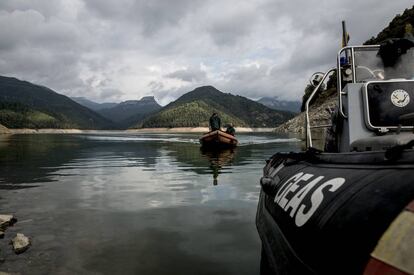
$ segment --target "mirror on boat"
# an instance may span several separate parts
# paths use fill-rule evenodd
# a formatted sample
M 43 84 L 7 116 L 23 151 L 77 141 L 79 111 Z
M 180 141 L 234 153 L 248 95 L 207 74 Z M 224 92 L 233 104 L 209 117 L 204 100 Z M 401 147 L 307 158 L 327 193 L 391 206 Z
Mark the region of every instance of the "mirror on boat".
M 311 86 L 316 87 L 323 78 L 324 74 L 325 73 L 320 72 L 316 72 L 310 77 L 309 81 L 311 85 Z

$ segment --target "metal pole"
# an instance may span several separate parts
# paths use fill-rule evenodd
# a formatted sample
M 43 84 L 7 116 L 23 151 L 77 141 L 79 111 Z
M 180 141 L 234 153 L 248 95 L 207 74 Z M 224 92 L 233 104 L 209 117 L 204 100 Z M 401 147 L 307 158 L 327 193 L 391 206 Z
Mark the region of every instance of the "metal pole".
M 342 22 L 342 46 L 343 48 L 347 46 L 348 44 L 348 34 L 346 30 L 346 24 L 344 20 Z M 347 62 L 348 62 L 348 52 L 346 51 L 345 50 L 345 54 Z
M 305 110 L 306 136 L 306 143 L 307 147 L 311 147 L 313 146 L 311 133 L 311 129 L 309 113 L 309 106 L 311 101 L 315 95 L 318 91 L 321 86 L 324 82 L 328 75 L 329 75 L 336 70 L 336 68 L 332 68 L 334 69 L 331 69 L 324 74 L 323 77 L 317 86 L 316 86 L 307 100 L 305 106 Z

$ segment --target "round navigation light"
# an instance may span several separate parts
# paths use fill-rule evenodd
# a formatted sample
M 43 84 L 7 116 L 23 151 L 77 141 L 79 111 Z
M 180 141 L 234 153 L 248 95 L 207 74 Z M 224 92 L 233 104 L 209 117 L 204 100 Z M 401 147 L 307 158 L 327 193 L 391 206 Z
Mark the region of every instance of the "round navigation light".
M 391 101 L 395 106 L 399 107 L 403 107 L 407 106 L 410 101 L 410 97 L 408 93 L 404 90 L 400 89 L 393 91 L 391 95 Z

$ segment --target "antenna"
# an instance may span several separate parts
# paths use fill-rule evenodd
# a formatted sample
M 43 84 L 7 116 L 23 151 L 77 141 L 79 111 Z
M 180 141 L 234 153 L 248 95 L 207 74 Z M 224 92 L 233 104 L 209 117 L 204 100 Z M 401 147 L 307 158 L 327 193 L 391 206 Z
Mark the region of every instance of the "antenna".
M 348 45 L 349 37 L 349 36 L 346 30 L 346 24 L 344 20 L 342 22 L 342 47 L 346 47 Z
M 343 20 L 342 23 L 342 47 L 346 47 L 348 44 L 349 38 L 350 38 L 348 33 L 347 33 L 345 20 Z M 349 62 L 349 55 L 347 49 L 345 52 L 345 57 L 347 62 Z

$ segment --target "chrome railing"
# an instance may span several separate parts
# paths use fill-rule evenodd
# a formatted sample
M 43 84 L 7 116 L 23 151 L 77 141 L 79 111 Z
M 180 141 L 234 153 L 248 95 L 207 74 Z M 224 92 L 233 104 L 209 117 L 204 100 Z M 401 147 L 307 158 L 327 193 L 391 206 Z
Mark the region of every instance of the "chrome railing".
M 332 73 L 336 71 L 336 68 L 332 68 L 324 74 L 321 80 L 318 84 L 314 89 L 309 97 L 306 102 L 305 106 L 305 110 L 306 130 L 306 143 L 307 147 L 313 147 L 311 129 L 314 128 L 321 128 L 328 127 L 331 125 L 316 125 L 312 126 L 310 125 L 309 112 L 309 106 L 311 101 L 317 93 L 324 82 L 328 76 Z
M 343 106 L 343 99 L 342 97 L 346 95 L 346 94 L 347 93 L 342 91 L 342 70 L 340 62 L 342 53 L 347 52 L 345 51 L 350 51 L 351 56 L 350 54 L 352 73 L 352 82 L 350 83 L 356 83 L 355 57 L 355 50 L 362 49 L 366 49 L 373 48 L 378 49 L 381 47 L 378 45 L 364 45 L 362 46 L 348 46 L 343 48 L 338 52 L 337 57 L 337 85 L 338 95 L 339 107 L 338 107 L 340 115 L 344 118 L 347 118 L 347 114 L 345 114 Z

